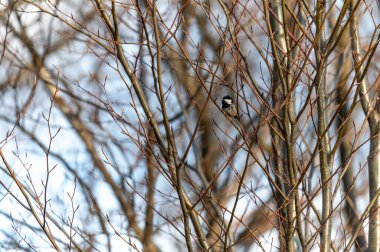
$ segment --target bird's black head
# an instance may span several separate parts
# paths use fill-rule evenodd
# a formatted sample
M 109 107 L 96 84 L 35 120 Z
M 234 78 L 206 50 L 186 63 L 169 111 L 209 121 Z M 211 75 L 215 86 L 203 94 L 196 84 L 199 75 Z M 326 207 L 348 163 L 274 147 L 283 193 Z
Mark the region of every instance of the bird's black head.
M 222 108 L 226 108 L 232 105 L 233 102 L 231 97 L 228 95 L 227 95 L 223 97 L 222 104 Z

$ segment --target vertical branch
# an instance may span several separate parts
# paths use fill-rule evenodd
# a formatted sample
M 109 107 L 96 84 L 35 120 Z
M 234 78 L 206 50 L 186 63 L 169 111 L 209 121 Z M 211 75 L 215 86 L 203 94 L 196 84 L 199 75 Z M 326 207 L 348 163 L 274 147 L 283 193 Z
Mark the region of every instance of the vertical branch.
M 329 160 L 330 146 L 330 142 L 327 126 L 328 125 L 326 112 L 327 108 L 327 94 L 326 75 L 327 67 L 326 63 L 325 46 L 326 41 L 325 40 L 324 31 L 325 27 L 324 24 L 326 13 L 325 9 L 326 2 L 324 1 L 318 0 L 317 5 L 317 15 L 316 20 L 317 34 L 320 34 L 318 42 L 315 48 L 317 63 L 317 72 L 315 78 L 315 86 L 317 90 L 317 100 L 318 120 L 319 156 L 322 185 L 322 225 L 320 233 L 321 251 L 326 252 L 330 252 L 331 236 L 331 224 L 332 202 L 331 175 L 331 169 Z
M 274 72 L 274 92 L 276 95 L 274 101 L 281 97 L 280 101 L 275 102 L 274 107 L 282 106 L 280 113 L 282 119 L 282 129 L 284 133 L 285 142 L 281 145 L 277 145 L 277 155 L 281 153 L 286 156 L 286 160 L 281 160 L 277 161 L 277 167 L 281 162 L 283 167 L 287 168 L 281 172 L 286 172 L 289 179 L 289 185 L 286 187 L 288 195 L 288 200 L 286 208 L 286 212 L 282 211 L 286 216 L 287 221 L 285 231 L 285 245 L 286 251 L 294 251 L 294 243 L 293 239 L 296 219 L 301 229 L 300 221 L 297 217 L 297 199 L 296 166 L 295 152 L 294 148 L 296 124 L 294 120 L 295 116 L 294 106 L 295 106 L 294 86 L 292 72 L 296 71 L 295 65 L 293 61 L 297 54 L 298 47 L 291 53 L 288 26 L 287 28 L 288 21 L 294 21 L 287 17 L 286 5 L 284 1 L 274 0 L 272 4 L 273 13 L 270 17 L 270 25 L 268 26 L 275 63 Z M 302 230 L 298 230 L 300 239 L 303 244 Z
M 147 147 L 146 159 L 147 165 L 147 185 L 148 189 L 147 194 L 147 201 L 145 225 L 144 235 L 142 241 L 144 247 L 144 251 L 149 252 L 147 251 L 152 251 L 152 247 L 153 243 L 152 242 L 153 229 L 154 223 L 153 224 L 154 214 L 154 196 L 156 179 L 154 162 L 153 151 Z M 154 134 L 150 128 L 149 135 L 152 137 Z
M 269 32 L 269 36 L 275 64 L 273 67 L 274 76 L 273 80 L 272 107 L 277 108 L 281 103 L 278 98 L 282 96 L 281 87 L 280 82 L 284 82 L 284 78 L 282 74 L 280 61 L 277 53 L 276 40 L 273 34 L 276 33 L 278 38 L 284 36 L 283 30 L 276 20 L 268 9 L 268 3 L 263 0 L 264 9 L 266 17 L 266 22 Z M 274 159 L 273 163 L 275 168 L 276 178 L 276 182 L 279 188 L 286 192 L 288 192 L 286 185 L 284 182 L 285 174 L 284 169 L 285 165 L 282 159 L 282 152 L 285 147 L 284 143 L 276 133 L 282 130 L 279 122 L 273 117 L 271 121 L 272 127 L 271 126 L 272 146 L 274 154 Z M 285 221 L 287 218 L 287 210 L 283 207 L 286 203 L 284 199 L 280 196 L 278 190 L 277 200 L 277 204 L 280 210 L 279 224 L 280 224 L 279 230 L 280 250 L 283 251 L 288 248 L 287 241 L 290 239 L 288 225 Z M 280 6 L 277 0 L 277 4 L 275 7 L 279 10 Z M 281 46 L 286 46 L 283 42 Z M 283 237 L 283 233 L 285 233 L 285 237 Z M 277 13 L 279 16 L 281 13 Z
M 364 70 L 362 64 L 362 58 L 359 37 L 357 23 L 358 21 L 357 12 L 352 11 L 352 7 L 357 4 L 357 0 L 351 0 L 351 17 L 350 28 L 352 40 L 351 45 L 353 53 L 353 60 L 354 60 L 360 98 L 363 110 L 367 117 L 370 130 L 370 151 L 368 159 L 369 191 L 370 201 L 374 201 L 373 205 L 370 209 L 370 216 L 368 236 L 368 246 L 370 252 L 375 252 L 380 251 L 380 200 L 376 198 L 376 193 L 380 187 L 380 145 L 379 112 L 375 110 L 369 96 L 368 89 L 368 85 L 364 74 Z M 375 101 L 378 99 L 378 92 L 376 92 Z
M 369 250 L 371 252 L 380 251 L 380 200 L 376 197 L 376 193 L 380 187 L 380 138 L 379 121 L 379 117 L 377 114 L 375 122 L 370 121 L 370 134 L 371 140 L 370 147 L 370 151 L 368 159 L 369 176 L 369 180 L 370 200 L 376 199 L 375 200 L 374 204 L 371 208 L 370 214 L 369 229 L 369 238 L 368 236 Z
M 353 153 L 352 138 L 350 135 L 350 127 L 353 123 L 350 112 L 345 100 L 349 91 L 347 88 L 347 80 L 351 71 L 351 61 L 347 60 L 348 54 L 345 50 L 346 46 L 350 43 L 348 38 L 349 34 L 349 29 L 345 29 L 343 37 L 338 42 L 338 50 L 341 54 L 338 59 L 337 63 L 335 67 L 338 73 L 336 76 L 338 81 L 336 85 L 337 93 L 335 101 L 337 106 L 339 106 L 339 116 L 336 121 L 336 127 L 341 129 L 339 134 L 343 136 L 340 142 L 339 147 L 341 167 L 345 167 L 343 171 L 343 188 L 346 194 L 346 203 L 344 209 L 346 213 L 347 221 L 347 226 L 353 231 L 355 227 L 359 224 L 359 218 L 356 213 L 356 203 L 358 198 L 357 187 L 354 186 L 354 166 L 352 165 Z M 366 240 L 364 236 L 364 230 L 361 226 L 360 231 L 355 243 L 358 250 L 362 251 L 366 250 Z
M 198 239 L 202 249 L 207 250 L 209 249 L 206 239 L 198 218 L 188 197 L 183 189 L 180 181 L 178 181 L 178 171 L 182 166 L 182 164 L 178 163 L 179 159 L 177 154 L 174 149 L 174 141 L 167 116 L 166 111 L 163 113 L 164 119 L 164 124 L 168 139 L 168 146 L 166 147 L 156 120 L 153 116 L 146 98 L 141 87 L 141 85 L 135 74 L 130 66 L 124 53 L 120 39 L 116 17 L 116 13 L 113 7 L 113 24 L 106 13 L 103 5 L 100 0 L 96 0 L 97 7 L 102 18 L 114 39 L 114 41 L 117 53 L 117 58 L 131 81 L 134 89 L 143 108 L 144 112 L 148 119 L 148 121 L 152 128 L 156 138 L 162 154 L 167 162 L 173 181 L 176 185 L 179 196 L 182 209 L 186 208 L 186 211 L 188 211 Z M 161 71 L 158 71 L 158 83 L 160 87 L 159 95 L 160 104 L 163 109 L 165 109 L 163 89 L 161 76 Z M 156 24 L 154 25 L 156 44 L 157 42 L 157 51 L 160 51 L 159 44 L 159 32 Z M 154 2 L 153 12 L 156 11 Z M 159 58 L 157 64 L 161 64 Z M 154 15 L 152 20 L 155 20 Z
M 201 229 L 199 221 L 193 210 L 189 210 L 190 202 L 186 195 L 182 185 L 182 172 L 183 166 L 178 157 L 176 150 L 174 138 L 171 130 L 169 121 L 167 115 L 162 79 L 161 60 L 161 42 L 159 36 L 159 32 L 157 24 L 156 14 L 157 8 L 156 4 L 156 0 L 153 1 L 152 15 L 154 34 L 156 44 L 157 56 L 157 78 L 159 89 L 159 99 L 162 111 L 167 138 L 168 143 L 167 156 L 169 162 L 168 164 L 170 171 L 173 175 L 173 179 L 176 183 L 176 189 L 180 200 L 181 208 L 183 213 L 184 219 L 184 225 L 186 241 L 187 247 L 189 251 L 192 251 L 191 245 L 190 232 L 189 216 L 190 216 L 194 226 L 201 246 L 204 250 L 208 250 L 209 248 L 204 235 L 203 231 Z M 174 167 L 176 168 L 174 171 Z

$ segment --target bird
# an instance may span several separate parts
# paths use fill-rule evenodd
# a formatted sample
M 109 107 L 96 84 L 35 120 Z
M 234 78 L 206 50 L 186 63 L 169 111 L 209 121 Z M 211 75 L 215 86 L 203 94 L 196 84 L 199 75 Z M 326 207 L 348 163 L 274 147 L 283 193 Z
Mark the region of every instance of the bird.
M 227 95 L 223 97 L 222 102 L 222 108 L 225 113 L 229 116 L 238 119 L 240 119 L 240 117 L 231 97 L 228 95 Z

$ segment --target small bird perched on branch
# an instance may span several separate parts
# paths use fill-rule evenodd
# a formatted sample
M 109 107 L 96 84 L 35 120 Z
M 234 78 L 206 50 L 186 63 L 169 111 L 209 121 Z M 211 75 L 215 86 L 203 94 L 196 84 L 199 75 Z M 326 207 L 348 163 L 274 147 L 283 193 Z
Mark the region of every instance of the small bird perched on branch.
M 225 113 L 229 116 L 238 119 L 240 119 L 241 116 L 239 116 L 238 112 L 233 102 L 232 98 L 228 95 L 226 96 L 224 96 L 222 102 L 222 108 Z

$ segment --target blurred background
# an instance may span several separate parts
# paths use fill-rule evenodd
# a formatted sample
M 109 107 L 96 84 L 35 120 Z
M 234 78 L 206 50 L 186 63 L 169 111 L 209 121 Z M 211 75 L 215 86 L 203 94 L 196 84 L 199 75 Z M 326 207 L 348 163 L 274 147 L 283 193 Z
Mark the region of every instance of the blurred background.
M 0 127 L 0 221 L 0 251 L 314 251 L 380 251 L 380 134 L 379 72 L 380 2 L 355 0 L 345 1 L 266 1 L 235 0 L 201 1 L 116 1 L 112 0 L 54 1 L 5 0 L 0 3 Z M 222 109 L 222 98 L 227 95 L 232 98 L 240 118 L 229 117 Z

